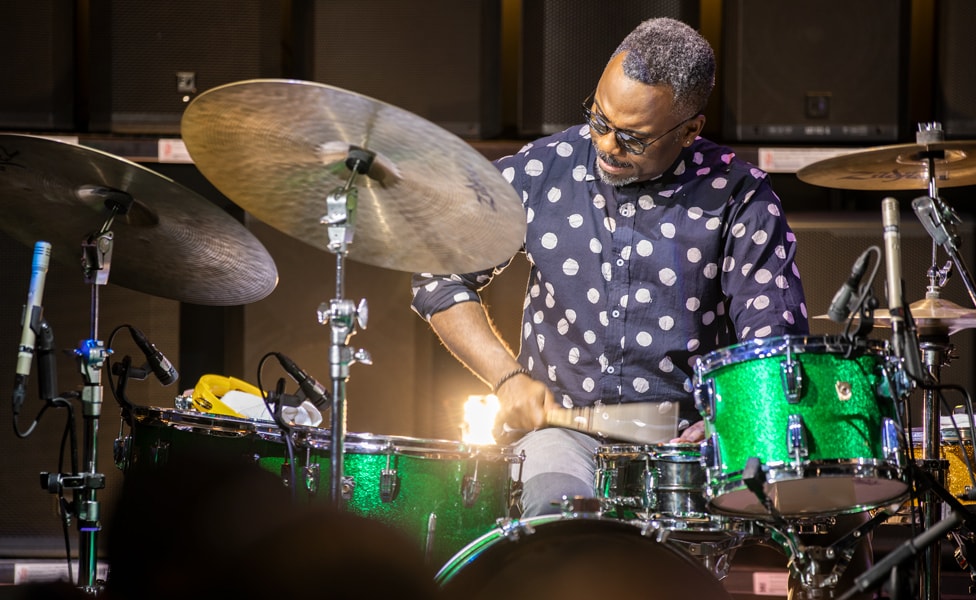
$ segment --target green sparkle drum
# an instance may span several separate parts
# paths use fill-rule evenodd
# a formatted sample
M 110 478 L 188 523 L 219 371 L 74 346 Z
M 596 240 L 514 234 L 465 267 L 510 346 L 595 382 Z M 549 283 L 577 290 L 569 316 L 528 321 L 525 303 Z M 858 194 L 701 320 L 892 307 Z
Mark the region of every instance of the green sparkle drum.
M 903 475 L 904 456 L 895 401 L 903 394 L 898 360 L 888 356 L 880 342 L 865 339 L 853 344 L 841 338 L 790 336 L 749 341 L 710 353 L 697 362 L 695 376 L 696 403 L 705 420 L 706 441 L 702 448 L 707 476 L 706 495 L 711 510 L 730 515 L 766 515 L 772 507 L 784 516 L 852 513 L 875 508 L 905 495 L 908 488 Z
M 461 442 L 366 434 L 347 434 L 344 446 L 344 496 L 348 510 L 398 527 L 421 540 L 427 561 L 434 565 L 442 564 L 466 544 L 492 528 L 500 518 L 508 517 L 512 502 L 512 466 L 521 460 L 510 447 L 469 445 Z M 308 454 L 303 484 L 308 493 L 327 499 L 329 487 L 329 458 L 331 439 L 328 431 L 317 430 L 303 442 Z
M 658 540 L 657 530 L 631 522 L 595 517 L 571 517 L 549 515 L 503 522 L 495 529 L 472 542 L 442 567 L 435 578 L 447 598 L 462 598 L 466 600 L 536 600 L 540 598 L 557 598 L 561 600 L 591 600 L 595 598 L 703 598 L 720 600 L 732 598 L 720 581 L 689 554 Z
M 454 441 L 349 433 L 344 441 L 344 505 L 348 511 L 398 527 L 417 540 L 430 564 L 440 565 L 473 539 L 492 529 L 498 519 L 508 517 L 512 492 L 511 466 L 521 461 L 509 447 L 477 447 Z M 279 429 L 274 423 L 184 410 L 133 407 L 132 432 L 116 456 L 118 466 L 124 470 L 152 467 L 175 457 L 220 456 L 252 461 L 277 474 L 289 485 L 294 472 L 298 500 L 305 502 L 330 502 L 330 456 L 331 438 L 329 430 L 302 426 L 292 428 L 294 467 L 287 459 L 287 449 Z

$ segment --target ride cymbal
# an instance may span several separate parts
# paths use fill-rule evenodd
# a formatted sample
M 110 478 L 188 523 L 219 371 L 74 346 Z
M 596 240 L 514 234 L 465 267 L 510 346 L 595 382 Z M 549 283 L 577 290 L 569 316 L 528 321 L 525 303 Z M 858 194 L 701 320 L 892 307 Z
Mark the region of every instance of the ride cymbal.
M 105 204 L 107 195 L 131 196 L 132 202 L 127 214 L 116 217 L 109 228 L 114 238 L 108 282 L 152 295 L 200 305 L 237 305 L 261 300 L 273 291 L 277 283 L 277 268 L 265 248 L 244 226 L 211 202 L 158 173 L 126 160 L 91 148 L 28 135 L 0 134 L 0 206 L 3 212 L 0 227 L 13 238 L 31 247 L 38 239 L 52 243 L 52 258 L 66 265 L 81 265 L 82 242 L 100 231 L 110 213 Z
M 327 226 L 320 221 L 327 213 L 327 197 L 350 180 L 351 171 L 345 162 L 353 146 L 375 154 L 370 170 L 353 181 L 357 194 L 353 238 L 346 248 L 349 259 L 397 270 L 441 273 L 474 271 L 495 266 L 514 256 L 524 241 L 526 218 L 518 195 L 492 164 L 463 140 L 414 114 L 372 98 L 319 83 L 290 80 L 264 79 L 238 82 L 213 88 L 199 95 L 186 109 L 182 120 L 182 135 L 188 151 L 202 173 L 226 196 L 265 223 L 312 246 L 332 251 Z
M 815 162 L 800 169 L 797 173 L 798 179 L 811 184 L 840 189 L 892 191 L 901 190 L 927 190 L 933 175 L 930 171 L 929 158 L 933 160 L 935 184 L 939 187 L 955 187 L 976 184 L 976 142 L 968 141 L 883 146 L 845 154 Z

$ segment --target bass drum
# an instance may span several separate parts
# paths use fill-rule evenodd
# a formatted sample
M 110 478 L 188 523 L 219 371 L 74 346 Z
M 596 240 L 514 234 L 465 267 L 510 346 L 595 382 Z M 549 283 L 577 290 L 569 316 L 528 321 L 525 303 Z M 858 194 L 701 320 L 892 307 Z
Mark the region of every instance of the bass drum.
M 447 598 L 461 600 L 491 599 L 524 600 L 543 598 L 558 598 L 562 600 L 590 600 L 601 597 L 642 598 L 653 600 L 696 598 L 715 600 L 732 599 L 721 582 L 691 556 L 665 543 L 657 541 L 655 532 L 633 523 L 599 517 L 571 517 L 548 515 L 507 522 L 472 542 L 440 569 L 435 579 Z

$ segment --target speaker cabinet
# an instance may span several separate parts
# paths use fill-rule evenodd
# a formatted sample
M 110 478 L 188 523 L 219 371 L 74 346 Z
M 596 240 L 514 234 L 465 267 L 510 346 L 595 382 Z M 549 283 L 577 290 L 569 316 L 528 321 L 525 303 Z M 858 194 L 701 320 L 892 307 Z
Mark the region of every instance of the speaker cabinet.
M 518 129 L 520 134 L 527 136 L 553 133 L 583 122 L 580 104 L 595 87 L 610 56 L 625 36 L 644 20 L 656 17 L 672 17 L 698 29 L 700 18 L 699 0 L 622 0 L 614 2 L 611 9 L 606 4 L 587 0 L 538 0 L 522 3 L 522 52 L 519 71 L 519 100 Z
M 0 128 L 16 130 L 51 131 L 69 131 L 74 128 L 75 68 L 74 54 L 75 40 L 75 19 L 74 0 L 38 0 L 30 2 L 10 2 L 3 8 L 3 17 L 0 21 L 0 37 L 8 51 L 0 62 L 0 79 L 3 83 L 3 92 L 0 96 Z
M 90 23 L 90 56 L 91 130 L 119 133 L 178 134 L 183 110 L 196 94 L 222 84 L 248 79 L 281 77 L 283 73 L 282 58 L 283 0 L 170 0 L 163 2 L 148 0 L 91 0 Z
M 973 34 L 976 29 L 976 4 L 965 0 L 943 0 L 937 3 L 937 79 L 936 102 L 938 118 L 942 122 L 947 138 L 971 137 L 976 135 L 976 69 L 973 61 L 976 56 L 976 38 Z
M 460 3 L 453 0 L 315 0 L 310 11 L 311 32 L 307 39 L 309 79 L 374 98 L 414 113 L 461 137 L 476 139 L 493 137 L 501 131 L 500 88 L 501 0 L 469 0 Z
M 907 3 L 903 0 L 826 0 L 814 3 L 781 2 L 777 0 L 731 0 L 724 3 L 724 92 L 723 137 L 730 142 L 892 142 L 898 139 L 903 118 L 908 22 Z

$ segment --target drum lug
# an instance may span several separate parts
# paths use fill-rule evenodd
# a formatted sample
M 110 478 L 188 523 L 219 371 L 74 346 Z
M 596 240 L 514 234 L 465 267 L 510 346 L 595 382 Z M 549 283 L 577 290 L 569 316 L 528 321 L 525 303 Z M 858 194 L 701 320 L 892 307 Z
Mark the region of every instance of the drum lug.
M 788 443 L 790 456 L 797 460 L 808 457 L 809 453 L 805 428 L 803 421 L 802 416 L 797 414 L 792 414 L 788 416 Z
M 721 469 L 720 456 L 720 439 L 718 433 L 713 433 L 706 441 L 701 444 L 701 450 L 700 463 L 707 469 Z
M 794 404 L 799 402 L 803 384 L 803 375 L 801 363 L 793 359 L 792 355 L 788 354 L 787 359 L 780 364 L 781 377 L 784 393 L 789 403 Z
M 115 439 L 113 446 L 113 456 L 116 467 L 123 472 L 127 471 L 130 465 L 131 449 L 131 436 L 126 435 Z
M 341 490 L 341 495 L 343 500 L 348 501 L 352 499 L 356 485 L 356 481 L 354 477 L 350 476 L 343 476 Z
M 396 469 L 388 469 L 382 469 L 379 486 L 379 491 L 382 502 L 387 503 L 391 502 L 396 499 L 400 490 L 400 484 L 401 482 Z
M 463 482 L 461 492 L 462 497 L 465 508 L 470 508 L 474 506 L 480 495 L 482 488 L 482 483 L 477 480 L 477 473 L 473 476 L 465 476 Z
M 309 495 L 313 497 L 317 495 L 320 481 L 321 468 L 318 463 L 303 466 L 303 474 L 304 486 Z M 283 478 L 287 478 L 289 476 L 284 473 L 287 462 L 283 467 Z
M 659 501 L 656 492 L 658 488 L 660 477 L 659 469 L 655 466 L 651 466 L 649 457 L 647 458 L 643 475 L 644 481 L 644 491 L 643 508 L 649 511 L 653 511 L 657 509 L 659 505 Z
M 889 417 L 885 417 L 882 421 L 882 451 L 885 457 L 901 469 L 905 468 L 899 435 L 901 430 L 895 420 Z
M 170 446 L 170 443 L 166 441 L 156 441 L 151 447 L 151 460 L 153 465 L 164 465 L 168 460 L 168 454 Z
M 715 383 L 713 379 L 708 379 L 703 384 L 699 384 L 694 391 L 694 396 L 696 408 L 699 412 L 706 420 L 711 421 L 714 419 L 715 409 L 715 395 L 716 397 Z

